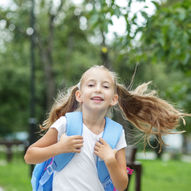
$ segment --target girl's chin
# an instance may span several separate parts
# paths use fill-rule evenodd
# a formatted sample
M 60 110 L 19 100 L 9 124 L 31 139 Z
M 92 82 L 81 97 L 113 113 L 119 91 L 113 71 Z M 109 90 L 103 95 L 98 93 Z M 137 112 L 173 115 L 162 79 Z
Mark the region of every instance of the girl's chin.
M 97 104 L 101 104 L 105 102 L 102 100 L 91 100 L 92 103 Z

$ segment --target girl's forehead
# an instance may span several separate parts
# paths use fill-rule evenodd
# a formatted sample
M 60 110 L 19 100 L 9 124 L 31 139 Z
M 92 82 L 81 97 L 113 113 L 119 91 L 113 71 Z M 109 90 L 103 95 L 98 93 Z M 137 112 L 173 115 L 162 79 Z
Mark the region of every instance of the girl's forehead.
M 92 68 L 94 69 L 91 69 L 85 72 L 83 75 L 81 80 L 84 82 L 90 80 L 96 80 L 94 81 L 100 80 L 107 81 L 111 83 L 114 83 L 114 81 L 113 77 L 109 71 L 102 69 L 96 68 Z

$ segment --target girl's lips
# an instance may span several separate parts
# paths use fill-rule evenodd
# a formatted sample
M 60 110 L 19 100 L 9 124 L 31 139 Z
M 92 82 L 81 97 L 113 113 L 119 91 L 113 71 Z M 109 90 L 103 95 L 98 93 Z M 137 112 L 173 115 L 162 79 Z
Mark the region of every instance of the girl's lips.
M 103 101 L 105 100 L 101 97 L 99 96 L 95 96 L 91 98 L 91 100 L 98 101 Z

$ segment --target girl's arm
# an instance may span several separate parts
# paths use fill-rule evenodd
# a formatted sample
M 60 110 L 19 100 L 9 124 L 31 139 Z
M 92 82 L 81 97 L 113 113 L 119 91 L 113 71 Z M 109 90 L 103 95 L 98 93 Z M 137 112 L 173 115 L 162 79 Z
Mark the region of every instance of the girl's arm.
M 54 128 L 50 128 L 45 135 L 36 142 L 29 147 L 24 157 L 26 163 L 31 164 L 35 164 L 40 163 L 54 156 L 62 153 L 73 152 L 80 152 L 80 150 L 83 145 L 83 140 L 82 136 L 77 136 L 79 135 L 73 136 L 66 136 L 64 133 L 61 137 L 59 142 L 57 142 L 57 137 L 58 133 L 56 129 Z
M 127 188 L 128 182 L 128 177 L 126 167 L 125 150 L 126 149 L 122 149 L 118 151 L 117 150 L 116 157 L 114 158 L 108 159 L 108 161 L 105 161 L 105 163 L 109 172 L 110 176 L 115 187 L 118 191 L 123 191 Z
M 125 149 L 121 149 L 118 151 L 114 150 L 101 138 L 100 137 L 100 141 L 96 143 L 94 152 L 97 155 L 104 161 L 106 165 L 113 183 L 115 187 L 118 191 L 124 191 L 126 188 L 128 184 L 128 177 L 126 167 Z

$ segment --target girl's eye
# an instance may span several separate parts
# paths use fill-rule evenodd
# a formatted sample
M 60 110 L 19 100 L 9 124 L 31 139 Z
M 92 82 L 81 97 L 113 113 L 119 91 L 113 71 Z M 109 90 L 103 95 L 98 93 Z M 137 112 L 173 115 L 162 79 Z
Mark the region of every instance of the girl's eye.
M 102 86 L 107 89 L 110 87 L 106 85 Z
M 88 84 L 88 87 L 93 87 L 95 85 L 91 84 Z

